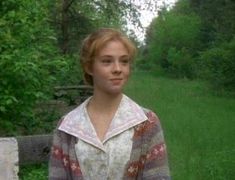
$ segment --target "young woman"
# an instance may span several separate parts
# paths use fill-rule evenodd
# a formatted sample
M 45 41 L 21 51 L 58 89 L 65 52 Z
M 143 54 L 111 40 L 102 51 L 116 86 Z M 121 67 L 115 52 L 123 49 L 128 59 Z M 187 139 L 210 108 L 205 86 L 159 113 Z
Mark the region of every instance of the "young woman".
M 128 97 L 123 94 L 122 90 L 128 79 L 132 62 L 135 54 L 135 47 L 129 39 L 117 30 L 104 28 L 89 35 L 84 41 L 81 50 L 81 64 L 84 71 L 84 76 L 87 83 L 93 86 L 94 90 L 93 95 L 75 109 L 63 117 L 54 133 L 53 143 L 49 167 L 49 179 L 54 180 L 83 180 L 114 180 L 129 179 L 150 180 L 170 179 L 167 158 L 166 146 L 158 117 L 151 111 L 143 108 Z

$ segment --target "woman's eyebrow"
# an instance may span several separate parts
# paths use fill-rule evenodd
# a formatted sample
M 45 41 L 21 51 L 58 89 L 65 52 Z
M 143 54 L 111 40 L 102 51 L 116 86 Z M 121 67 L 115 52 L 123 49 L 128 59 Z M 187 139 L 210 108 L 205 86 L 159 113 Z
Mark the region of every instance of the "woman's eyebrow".
M 111 55 L 101 55 L 103 56 L 98 56 L 101 57 L 114 57 Z
M 102 55 L 97 57 L 101 58 L 105 57 L 103 58 L 108 57 L 115 57 L 111 55 Z M 122 58 L 124 57 L 128 57 L 130 56 L 126 54 L 124 55 L 119 56 Z
M 129 55 L 123 55 L 120 57 L 129 57 Z

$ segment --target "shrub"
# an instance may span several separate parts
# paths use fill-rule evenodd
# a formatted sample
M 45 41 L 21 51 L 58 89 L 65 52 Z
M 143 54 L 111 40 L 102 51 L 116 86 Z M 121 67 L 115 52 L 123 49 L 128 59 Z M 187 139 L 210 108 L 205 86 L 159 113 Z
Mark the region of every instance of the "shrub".
M 0 10 L 0 37 L 1 41 L 0 46 L 0 99 L 0 135 L 14 135 L 16 130 L 22 131 L 25 135 L 33 132 L 33 127 L 37 127 L 38 123 L 35 119 L 33 109 L 37 101 L 48 97 L 50 94 L 52 86 L 56 79 L 56 75 L 60 74 L 67 65 L 67 63 L 62 56 L 60 57 L 56 47 L 55 34 L 51 29 L 47 19 L 48 15 L 47 1 L 15 1 L 5 1 L 1 2 Z
M 167 59 L 169 63 L 168 71 L 171 76 L 180 78 L 185 77 L 192 79 L 195 75 L 194 70 L 194 63 L 193 59 L 190 54 L 189 54 L 185 48 L 182 48 L 182 49 L 178 51 L 174 48 L 169 48 Z
M 197 51 L 201 48 L 200 39 L 201 32 L 200 31 L 201 25 L 201 21 L 200 17 L 191 11 L 189 5 L 188 1 L 182 1 L 183 9 L 189 13 L 186 14 L 172 10 L 173 11 L 168 11 L 163 9 L 159 14 L 159 16 L 153 20 L 148 29 L 146 37 L 148 59 L 152 62 L 161 66 L 170 76 L 181 77 L 186 77 L 191 78 L 194 76 L 193 67 L 195 62 L 192 61 L 196 59 L 193 58 L 197 56 Z
M 233 38 L 230 42 L 226 42 L 222 44 L 217 47 L 212 48 L 202 53 L 201 52 L 200 59 L 202 64 L 204 68 L 203 69 L 203 74 L 205 78 L 209 80 L 212 86 L 216 89 L 221 90 L 225 89 L 223 90 L 235 91 L 235 42 L 235 38 Z

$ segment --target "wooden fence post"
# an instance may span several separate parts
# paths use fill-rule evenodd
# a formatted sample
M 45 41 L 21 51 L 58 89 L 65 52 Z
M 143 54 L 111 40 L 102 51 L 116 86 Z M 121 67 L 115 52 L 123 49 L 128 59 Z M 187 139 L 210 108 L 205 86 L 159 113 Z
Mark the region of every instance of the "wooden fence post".
M 34 164 L 38 163 L 47 162 L 49 158 L 51 145 L 52 143 L 52 135 L 35 135 L 31 136 L 20 136 L 16 137 L 16 138 L 18 142 L 19 156 L 19 163 L 20 165 L 27 164 Z
M 17 142 L 15 138 L 0 138 L 0 180 L 18 180 L 18 173 L 19 169 L 18 164 L 18 149 Z

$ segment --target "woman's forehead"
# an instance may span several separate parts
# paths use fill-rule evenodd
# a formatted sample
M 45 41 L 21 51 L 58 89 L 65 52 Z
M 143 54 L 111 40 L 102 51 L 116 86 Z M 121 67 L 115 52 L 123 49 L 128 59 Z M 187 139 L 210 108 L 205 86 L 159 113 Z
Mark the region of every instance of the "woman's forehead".
M 97 55 L 102 55 L 117 54 L 122 54 L 127 55 L 129 54 L 128 49 L 121 41 L 111 41 L 107 43 L 101 48 L 99 50 L 97 53 Z

